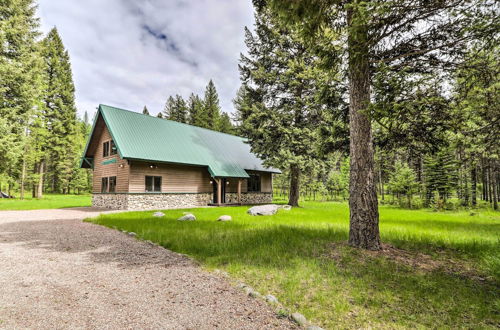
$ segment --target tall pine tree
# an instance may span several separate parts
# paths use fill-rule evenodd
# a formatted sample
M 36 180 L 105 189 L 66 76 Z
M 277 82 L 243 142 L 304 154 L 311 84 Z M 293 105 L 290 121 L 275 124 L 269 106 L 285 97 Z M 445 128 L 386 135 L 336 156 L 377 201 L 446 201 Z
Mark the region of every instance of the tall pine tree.
M 42 97 L 44 106 L 45 116 L 49 133 L 47 141 L 47 159 L 51 190 L 64 193 L 69 193 L 69 186 L 73 173 L 73 169 L 75 165 L 75 159 L 79 157 L 78 151 L 74 146 L 76 142 L 77 134 L 77 121 L 75 101 L 74 97 L 75 89 L 73 81 L 69 55 L 63 44 L 56 28 L 53 28 L 42 42 L 42 54 L 45 64 L 45 80 L 46 82 Z
M 29 137 L 31 131 L 36 130 L 38 126 L 42 127 L 39 120 L 32 120 L 32 118 L 39 110 L 37 106 L 40 92 L 40 83 L 41 64 L 39 50 L 39 46 L 36 41 L 39 34 L 38 29 L 38 20 L 35 16 L 36 8 L 34 0 L 13 0 L 4 5 L 0 5 L 0 116 L 2 120 L 0 125 L 5 137 L 2 141 L 2 145 L 8 149 L 0 158 L 4 161 L 0 165 L 0 173 L 9 178 L 9 188 L 14 179 L 19 179 L 21 190 L 21 199 L 24 195 L 24 188 L 26 181 L 29 164 L 28 154 L 34 140 Z
M 289 205 L 297 206 L 299 202 L 301 175 L 305 170 L 312 169 L 319 158 L 318 148 L 319 142 L 318 128 L 325 124 L 323 115 L 326 105 L 321 101 L 320 94 L 324 86 L 329 86 L 332 82 L 330 78 L 334 76 L 327 71 L 318 70 L 318 62 L 302 43 L 295 32 L 278 25 L 275 18 L 263 10 L 256 15 L 255 34 L 246 29 L 246 43 L 248 50 L 248 56 L 241 55 L 240 71 L 244 89 L 240 89 L 235 102 L 237 109 L 237 117 L 241 122 L 239 129 L 249 139 L 252 150 L 269 165 L 290 169 Z
M 214 130 L 218 130 L 220 125 L 221 108 L 220 108 L 218 95 L 214 84 L 212 80 L 210 80 L 206 88 L 204 98 L 203 104 L 204 112 L 207 118 L 207 123 L 202 127 L 205 127 Z

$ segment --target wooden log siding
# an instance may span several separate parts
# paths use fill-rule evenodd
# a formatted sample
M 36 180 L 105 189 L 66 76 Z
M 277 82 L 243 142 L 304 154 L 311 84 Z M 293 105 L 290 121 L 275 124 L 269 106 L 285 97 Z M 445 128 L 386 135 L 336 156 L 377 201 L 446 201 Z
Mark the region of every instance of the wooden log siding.
M 132 193 L 145 193 L 145 176 L 162 176 L 162 193 L 212 193 L 213 189 L 210 181 L 212 180 L 206 168 L 202 167 L 183 165 L 176 165 L 131 161 L 129 191 Z M 157 166 L 154 170 L 150 168 L 151 163 Z
M 95 146 L 94 160 L 93 183 L 93 193 L 101 193 L 101 179 L 104 177 L 116 176 L 116 192 L 128 192 L 129 184 L 129 174 L 130 168 L 128 162 L 120 158 L 118 153 L 107 157 L 103 157 L 103 143 L 112 140 L 112 138 L 108 130 L 104 125 L 96 147 Z M 116 158 L 116 162 L 104 165 L 102 161 L 108 161 Z

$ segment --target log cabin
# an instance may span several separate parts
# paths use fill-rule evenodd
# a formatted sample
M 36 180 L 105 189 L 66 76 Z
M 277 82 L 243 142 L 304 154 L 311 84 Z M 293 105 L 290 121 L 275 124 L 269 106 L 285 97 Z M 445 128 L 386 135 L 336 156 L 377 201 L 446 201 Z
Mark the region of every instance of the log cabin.
M 260 159 L 250 151 L 250 147 L 244 138 L 211 130 L 105 105 L 99 105 L 81 163 L 80 167 L 93 169 L 92 206 L 114 209 L 141 210 L 196 207 L 210 205 L 250 204 L 272 203 L 272 173 L 281 173 L 278 169 L 265 167 Z

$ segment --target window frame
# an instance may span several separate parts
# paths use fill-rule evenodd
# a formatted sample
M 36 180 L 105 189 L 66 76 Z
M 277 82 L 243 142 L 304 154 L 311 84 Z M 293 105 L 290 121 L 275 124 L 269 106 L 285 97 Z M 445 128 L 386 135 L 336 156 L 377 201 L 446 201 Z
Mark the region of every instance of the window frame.
M 161 193 L 162 191 L 162 176 L 146 175 L 145 176 L 145 192 L 150 193 Z M 148 178 L 150 178 L 151 182 L 151 190 L 148 190 Z M 159 180 L 159 183 L 156 181 Z
M 108 191 L 109 180 L 108 177 L 102 177 L 101 180 L 101 193 L 107 193 Z
M 108 157 L 110 154 L 110 141 L 105 141 L 107 142 L 103 142 L 103 158 Z
M 113 140 L 110 140 L 109 143 L 109 154 L 110 156 L 118 154 L 117 153 L 117 149 L 116 145 Z
M 249 178 L 247 180 L 247 192 L 261 192 L 261 175 L 257 173 L 251 173 L 253 174 L 249 174 Z
M 108 177 L 108 193 L 114 193 L 116 192 L 116 188 L 117 178 L 116 176 L 112 176 Z M 112 183 L 113 181 L 113 185 Z

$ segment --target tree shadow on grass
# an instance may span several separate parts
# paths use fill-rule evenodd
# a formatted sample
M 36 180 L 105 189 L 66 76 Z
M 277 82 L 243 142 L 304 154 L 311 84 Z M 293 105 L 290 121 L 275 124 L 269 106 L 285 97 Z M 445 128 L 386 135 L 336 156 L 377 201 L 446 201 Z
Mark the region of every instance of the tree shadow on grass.
M 499 324 L 495 303 L 500 299 L 498 283 L 482 282 L 437 270 L 423 271 L 376 256 L 361 259 L 358 250 L 347 247 L 340 251 L 340 259 L 332 259 L 325 255 L 332 242 L 346 241 L 348 235 L 347 228 L 262 224 L 258 226 L 238 222 L 224 223 L 212 221 L 180 222 L 170 219 L 154 219 L 132 220 L 98 218 L 95 222 L 101 222 L 107 226 L 134 232 L 141 238 L 154 241 L 171 250 L 189 255 L 211 267 L 229 268 L 236 264 L 251 272 L 253 281 L 264 284 L 270 274 L 294 282 L 298 292 L 314 292 L 306 296 L 295 296 L 305 308 L 326 291 L 343 290 L 344 294 L 334 299 L 344 299 L 349 308 L 369 310 L 370 315 L 389 322 L 391 318 L 403 324 L 416 324 L 432 326 L 438 314 L 442 325 L 477 324 L 487 326 Z M 0 226 L 0 243 L 21 243 L 23 247 L 70 253 L 87 252 L 92 262 L 115 263 L 122 267 L 139 267 L 151 264 L 161 264 L 165 266 L 193 266 L 191 260 L 173 252 L 138 241 L 120 232 L 80 221 L 61 220 L 8 223 Z M 361 321 L 360 326 L 367 325 Z

